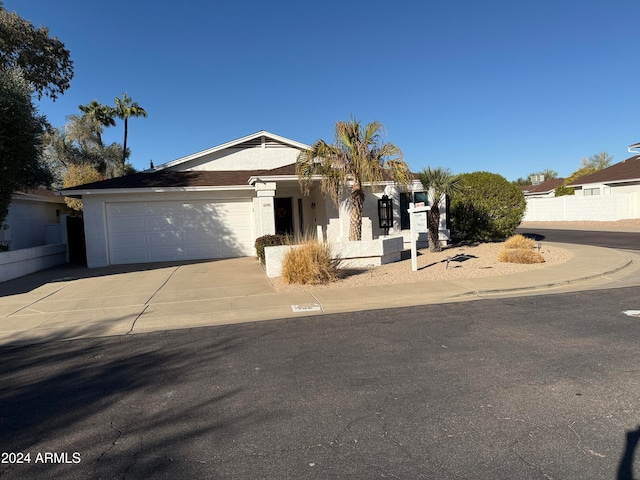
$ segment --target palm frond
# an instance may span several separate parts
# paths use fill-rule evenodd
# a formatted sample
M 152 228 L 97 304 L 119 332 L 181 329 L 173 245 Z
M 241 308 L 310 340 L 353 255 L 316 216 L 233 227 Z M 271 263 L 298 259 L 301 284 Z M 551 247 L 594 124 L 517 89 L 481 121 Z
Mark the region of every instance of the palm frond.
M 434 198 L 434 204 L 438 204 L 444 196 L 449 196 L 461 190 L 460 183 L 460 176 L 452 173 L 450 169 L 442 167 L 431 168 L 430 166 L 421 171 L 418 176 L 424 188 L 428 190 L 432 190 Z
M 320 175 L 321 179 L 321 190 L 331 197 L 335 204 L 339 204 L 341 192 L 352 182 L 350 198 L 363 198 L 363 184 L 368 183 L 373 184 L 390 177 L 402 187 L 407 187 L 411 179 L 411 174 L 400 149 L 391 143 L 386 143 L 381 140 L 381 134 L 385 129 L 380 122 L 374 121 L 364 126 L 352 117 L 349 121 L 337 121 L 335 127 L 335 143 L 329 144 L 322 140 L 317 140 L 311 148 L 299 154 L 296 169 L 303 192 L 308 194 L 312 177 Z

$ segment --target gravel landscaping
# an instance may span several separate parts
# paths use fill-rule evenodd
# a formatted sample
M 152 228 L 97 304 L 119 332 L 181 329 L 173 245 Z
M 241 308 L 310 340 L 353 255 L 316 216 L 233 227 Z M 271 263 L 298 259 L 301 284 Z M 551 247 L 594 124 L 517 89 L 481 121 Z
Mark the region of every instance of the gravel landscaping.
M 320 289 L 347 288 L 372 285 L 395 284 L 446 279 L 466 279 L 509 274 L 536 270 L 563 263 L 572 257 L 571 253 L 563 248 L 541 244 L 540 252 L 545 259 L 545 263 L 528 265 L 498 262 L 498 254 L 504 245 L 502 242 L 481 244 L 473 246 L 451 246 L 438 253 L 432 253 L 425 249 L 418 250 L 418 271 L 412 272 L 410 258 L 394 263 L 362 270 L 344 270 L 342 278 L 330 284 L 321 286 L 295 285 L 287 285 L 279 277 L 271 280 L 277 293 Z
M 322 286 L 290 285 L 284 284 L 280 278 L 271 279 L 276 292 L 292 292 L 304 290 L 328 289 L 391 284 L 395 284 L 446 279 L 465 279 L 512 274 L 546 268 L 566 262 L 573 256 L 568 250 L 558 247 L 545 245 L 543 241 L 540 252 L 546 260 L 543 264 L 525 265 L 498 262 L 498 253 L 503 247 L 503 243 L 490 243 L 473 246 L 451 246 L 438 253 L 431 253 L 426 249 L 419 250 L 418 263 L 418 272 L 411 272 L 411 259 L 364 270 L 355 270 L 343 271 L 343 277 L 335 282 Z M 640 219 L 624 219 L 626 220 L 600 222 L 596 221 L 579 221 L 523 222 L 520 228 L 538 228 L 640 232 Z

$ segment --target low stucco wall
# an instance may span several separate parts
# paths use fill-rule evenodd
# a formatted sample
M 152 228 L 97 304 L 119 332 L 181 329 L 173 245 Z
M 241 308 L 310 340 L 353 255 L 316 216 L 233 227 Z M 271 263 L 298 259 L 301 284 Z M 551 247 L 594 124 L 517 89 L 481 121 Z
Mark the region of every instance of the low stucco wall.
M 0 282 L 2 282 L 16 278 L 61 264 L 66 263 L 66 244 L 53 244 L 17 250 L 0 252 Z
M 401 236 L 353 242 L 332 242 L 331 246 L 334 258 L 341 258 L 341 268 L 362 268 L 390 263 L 400 260 L 404 242 Z M 281 276 L 282 260 L 287 252 L 296 246 L 292 246 L 274 246 L 265 248 L 265 268 L 267 277 L 271 278 Z
M 527 206 L 523 221 L 614 221 L 640 217 L 640 205 L 639 198 L 637 193 L 588 196 L 571 195 L 552 198 L 543 198 L 527 199 Z

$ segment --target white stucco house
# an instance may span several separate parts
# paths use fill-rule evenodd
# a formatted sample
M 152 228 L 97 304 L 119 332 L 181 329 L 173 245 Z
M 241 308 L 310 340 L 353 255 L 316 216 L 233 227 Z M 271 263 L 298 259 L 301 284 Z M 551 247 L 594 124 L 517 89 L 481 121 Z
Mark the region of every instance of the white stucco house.
M 59 193 L 66 196 L 82 197 L 84 207 L 84 221 L 88 267 L 160 261 L 208 259 L 255 255 L 254 239 L 267 234 L 281 233 L 314 235 L 331 240 L 346 240 L 348 235 L 348 213 L 345 208 L 338 209 L 321 193 L 319 180 L 315 181 L 308 196 L 301 193 L 295 167 L 299 152 L 310 146 L 265 131 L 261 131 L 158 166 L 152 170 L 66 189 Z M 377 199 L 386 194 L 393 200 L 394 223 L 388 235 L 403 235 L 408 242 L 408 219 L 405 213 L 410 201 L 426 201 L 420 182 L 415 181 L 408 192 L 400 192 L 391 181 L 371 186 L 367 194 L 363 214 L 363 240 L 378 238 L 385 233 L 378 225 Z M 442 239 L 448 238 L 444 205 L 442 211 Z
M 607 195 L 629 193 L 640 193 L 640 155 L 636 155 L 589 175 L 579 178 L 568 186 L 574 187 L 574 194 L 577 196 L 584 196 Z M 635 147 L 639 148 L 640 144 L 629 146 L 630 150 Z
M 68 209 L 63 198 L 46 189 L 35 189 L 25 192 L 16 192 L 12 196 L 7 215 L 0 225 L 0 244 L 12 251 L 61 242 L 60 224 L 61 214 L 68 213 Z
M 555 197 L 555 189 L 563 184 L 565 178 L 554 179 L 544 180 L 538 183 L 520 187 L 522 190 L 526 199 L 547 198 L 551 198 Z
M 622 161 L 589 175 L 579 178 L 567 186 L 574 187 L 574 195 L 569 195 L 552 198 L 542 198 L 532 201 L 527 197 L 527 209 L 523 221 L 616 221 L 626 219 L 640 218 L 640 155 L 635 155 Z M 640 149 L 640 144 L 636 144 L 629 147 L 630 153 L 639 153 L 633 150 Z

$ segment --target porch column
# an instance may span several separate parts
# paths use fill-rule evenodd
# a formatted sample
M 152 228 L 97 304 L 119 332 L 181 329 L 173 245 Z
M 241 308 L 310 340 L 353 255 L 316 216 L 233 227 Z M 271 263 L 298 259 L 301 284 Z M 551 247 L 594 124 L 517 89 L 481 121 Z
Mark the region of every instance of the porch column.
M 255 182 L 255 188 L 257 196 L 253 200 L 255 223 L 255 228 L 256 238 L 266 235 L 270 235 L 275 234 L 274 201 L 276 186 L 276 182 Z

